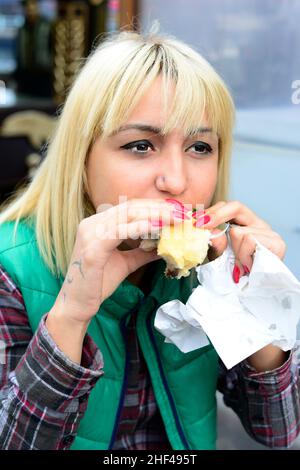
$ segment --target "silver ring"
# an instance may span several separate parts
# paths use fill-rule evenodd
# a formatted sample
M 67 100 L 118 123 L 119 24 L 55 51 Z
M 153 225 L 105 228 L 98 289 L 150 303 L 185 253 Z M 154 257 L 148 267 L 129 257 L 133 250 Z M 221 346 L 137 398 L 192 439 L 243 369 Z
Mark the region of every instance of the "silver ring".
M 210 240 L 213 239 L 217 238 L 223 235 L 230 229 L 231 225 L 230 223 L 226 223 L 226 226 L 220 233 L 214 234 L 210 236 Z

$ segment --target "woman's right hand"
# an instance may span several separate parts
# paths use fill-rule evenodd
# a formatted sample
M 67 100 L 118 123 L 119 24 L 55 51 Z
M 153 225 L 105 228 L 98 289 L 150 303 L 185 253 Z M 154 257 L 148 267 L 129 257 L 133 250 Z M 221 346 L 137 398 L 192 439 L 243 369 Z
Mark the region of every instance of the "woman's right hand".
M 122 281 L 130 274 L 143 265 L 159 258 L 155 250 L 147 252 L 137 248 L 121 252 L 118 248 L 122 241 L 129 238 L 136 239 L 151 232 L 157 232 L 160 228 L 153 228 L 151 221 L 160 219 L 165 223 L 182 223 L 182 217 L 176 217 L 174 206 L 162 199 L 134 199 L 112 207 L 82 220 L 78 228 L 76 239 L 68 271 L 56 302 L 60 302 L 60 310 L 65 312 L 64 315 L 71 316 L 70 320 L 88 323 L 97 312 L 102 302 L 111 295 Z

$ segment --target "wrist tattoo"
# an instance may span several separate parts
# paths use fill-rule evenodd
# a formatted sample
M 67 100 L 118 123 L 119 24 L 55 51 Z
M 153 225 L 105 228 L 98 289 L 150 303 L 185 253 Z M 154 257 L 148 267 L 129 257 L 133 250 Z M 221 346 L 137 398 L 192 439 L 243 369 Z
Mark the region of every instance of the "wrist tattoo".
M 84 275 L 83 271 L 82 270 L 82 260 L 80 259 L 79 261 L 75 261 L 72 263 L 72 267 L 73 265 L 77 265 L 79 268 L 81 274 L 83 278 L 85 278 Z

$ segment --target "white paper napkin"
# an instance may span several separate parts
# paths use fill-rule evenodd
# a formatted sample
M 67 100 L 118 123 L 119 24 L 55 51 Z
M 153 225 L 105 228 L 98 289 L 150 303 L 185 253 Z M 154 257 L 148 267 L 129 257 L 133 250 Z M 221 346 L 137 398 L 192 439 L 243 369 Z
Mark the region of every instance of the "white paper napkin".
M 228 369 L 240 362 L 268 344 L 276 345 L 285 351 L 292 349 L 300 338 L 300 283 L 280 259 L 256 240 L 256 250 L 250 275 L 241 278 L 237 285 L 231 277 L 235 259 L 230 244 L 219 258 L 196 269 L 200 285 L 193 292 L 185 305 L 178 300 L 171 301 L 161 306 L 156 313 L 155 322 L 155 327 L 166 337 L 166 341 L 174 343 L 181 351 L 188 352 L 209 344 L 207 336 Z

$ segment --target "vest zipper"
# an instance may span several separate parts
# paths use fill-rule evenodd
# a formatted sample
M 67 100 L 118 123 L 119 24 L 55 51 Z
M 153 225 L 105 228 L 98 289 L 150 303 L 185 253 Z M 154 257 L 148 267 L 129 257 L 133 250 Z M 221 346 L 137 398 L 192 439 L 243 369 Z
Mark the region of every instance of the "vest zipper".
M 112 450 L 115 440 L 118 428 L 120 418 L 124 402 L 128 378 L 129 357 L 126 334 L 126 327 L 125 327 L 127 318 L 138 310 L 145 301 L 145 297 L 140 300 L 138 305 L 133 309 L 121 320 L 120 327 L 124 340 L 126 352 L 125 365 L 125 369 L 121 392 L 121 394 L 112 435 L 108 449 L 108 450 Z M 179 420 L 174 401 L 169 388 L 163 369 L 161 361 L 155 341 L 151 324 L 151 318 L 152 312 L 150 312 L 147 319 L 146 323 L 149 336 L 152 345 L 158 362 L 160 374 L 166 391 L 173 414 L 178 433 L 186 450 L 191 450 Z
M 108 450 L 112 450 L 116 437 L 120 418 L 124 402 L 126 392 L 128 377 L 129 358 L 129 354 L 127 345 L 126 328 L 126 322 L 127 318 L 138 310 L 143 302 L 144 302 L 144 298 L 139 301 L 138 306 L 136 306 L 121 320 L 120 325 L 121 332 L 124 340 L 126 353 L 125 364 L 125 368 L 122 386 L 120 398 L 118 408 L 111 438 Z
M 147 328 L 152 345 L 155 352 L 158 363 L 160 375 L 168 397 L 175 421 L 176 427 L 179 435 L 186 450 L 192 450 L 188 443 L 181 425 L 179 419 L 174 401 L 172 396 L 164 373 L 162 364 L 157 347 L 154 336 L 151 323 L 151 318 L 152 312 L 150 312 L 147 318 L 146 325 L 147 323 Z

